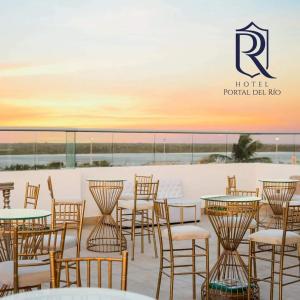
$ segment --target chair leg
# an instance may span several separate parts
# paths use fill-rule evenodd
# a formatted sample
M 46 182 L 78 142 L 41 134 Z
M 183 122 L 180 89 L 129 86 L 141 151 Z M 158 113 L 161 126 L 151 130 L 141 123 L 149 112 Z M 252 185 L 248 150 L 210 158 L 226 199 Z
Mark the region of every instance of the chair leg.
M 172 259 L 170 271 L 171 272 L 170 277 L 170 292 L 169 299 L 172 300 L 173 300 L 173 296 L 174 284 L 174 264 L 173 259 Z
M 137 212 L 133 211 L 132 218 L 132 227 L 131 231 L 132 235 L 132 255 L 131 259 L 134 260 L 134 256 L 135 252 L 134 254 L 135 246 L 135 227 L 136 217 L 136 213 Z
M 133 209 L 131 212 L 131 219 L 132 217 L 131 221 L 132 225 L 131 223 L 131 241 L 133 241 L 133 228 L 135 220 L 134 222 L 134 215 L 133 217 L 134 211 Z
M 256 260 L 254 259 L 251 261 L 253 262 L 253 266 L 254 278 L 257 278 L 257 271 Z M 255 233 L 255 229 L 250 229 L 250 234 Z M 255 244 L 251 246 L 255 248 L 255 245 Z M 249 242 L 250 244 L 250 241 Z
M 159 299 L 160 291 L 161 281 L 162 277 L 163 263 L 163 254 L 161 250 L 160 257 L 160 265 L 158 279 L 157 286 L 156 295 L 156 299 Z
M 149 222 L 149 210 L 147 210 L 147 228 L 148 242 L 151 243 L 150 227 Z
M 156 239 L 155 234 L 154 219 L 154 209 L 152 209 L 152 221 L 151 219 L 152 224 L 152 228 L 153 242 L 154 246 L 155 258 L 159 257 L 158 256 L 157 250 Z
M 195 241 L 193 238 L 192 243 L 192 278 L 193 294 L 193 299 L 196 299 L 196 276 L 195 271 L 196 273 L 195 260 Z
M 252 252 L 253 243 L 249 240 L 249 249 L 248 266 L 248 300 L 252 299 L 251 298 L 251 286 L 252 270 L 252 264 L 253 258 L 252 256 L 253 252 L 252 254 L 253 250 Z
M 205 277 L 206 283 L 206 300 L 209 300 L 209 239 L 205 239 L 206 258 L 206 279 Z
M 270 292 L 270 300 L 273 300 L 273 296 L 274 280 L 274 275 L 275 259 L 275 247 L 276 246 L 272 245 L 272 249 L 271 266 L 271 275 Z
M 284 259 L 284 250 L 285 246 L 281 246 L 280 261 L 279 279 L 279 300 L 282 300 L 283 298 L 283 275 Z
M 144 253 L 144 210 L 142 210 L 141 213 L 141 253 Z
M 122 254 L 122 209 L 119 209 L 120 216 L 120 220 L 119 225 L 120 223 L 119 230 L 119 236 L 120 250 L 120 254 Z M 118 226 L 118 223 L 117 224 Z

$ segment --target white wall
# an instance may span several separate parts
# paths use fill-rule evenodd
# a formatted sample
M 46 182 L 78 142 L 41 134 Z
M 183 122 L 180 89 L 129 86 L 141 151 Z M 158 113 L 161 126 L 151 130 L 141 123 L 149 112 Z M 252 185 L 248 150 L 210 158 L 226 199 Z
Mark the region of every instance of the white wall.
M 87 203 L 86 216 L 96 216 L 98 213 L 98 209 L 92 198 L 88 189 L 87 178 L 104 179 L 122 179 L 133 180 L 134 174 L 153 174 L 156 178 L 161 180 L 170 179 L 180 179 L 183 184 L 184 194 L 187 199 L 199 199 L 201 195 L 208 194 L 215 194 L 224 193 L 226 185 L 226 179 L 228 175 L 237 175 L 238 187 L 242 189 L 252 189 L 262 186 L 258 180 L 261 178 L 287 178 L 293 175 L 300 175 L 300 166 L 294 165 L 286 165 L 251 163 L 253 164 L 207 164 L 185 165 L 148 166 L 126 167 L 84 168 L 56 170 L 20 171 L 10 171 L 0 172 L 0 182 L 14 181 L 15 185 L 15 189 L 11 194 L 11 207 L 22 207 L 24 199 L 25 185 L 27 181 L 33 184 L 41 184 L 41 189 L 39 201 L 39 208 L 50 209 L 51 202 L 47 186 L 47 177 L 51 175 L 53 182 L 55 195 L 57 199 L 86 199 Z

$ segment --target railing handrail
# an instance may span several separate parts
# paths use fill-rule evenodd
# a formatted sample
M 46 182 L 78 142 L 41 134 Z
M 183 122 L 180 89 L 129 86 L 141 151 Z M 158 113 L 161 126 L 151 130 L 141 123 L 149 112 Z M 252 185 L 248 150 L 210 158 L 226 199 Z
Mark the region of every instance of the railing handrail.
M 0 131 L 5 131 L 28 132 L 34 132 L 38 131 L 47 132 L 88 132 L 111 133 L 138 133 L 143 134 L 141 133 L 150 134 L 148 133 L 155 134 L 231 134 L 237 134 L 237 135 L 241 134 L 262 135 L 300 135 L 300 132 L 287 132 L 259 131 L 261 132 L 253 131 L 210 131 L 188 130 L 159 130 L 149 129 L 145 130 L 131 129 L 111 129 L 89 128 L 74 128 L 52 127 L 0 127 Z

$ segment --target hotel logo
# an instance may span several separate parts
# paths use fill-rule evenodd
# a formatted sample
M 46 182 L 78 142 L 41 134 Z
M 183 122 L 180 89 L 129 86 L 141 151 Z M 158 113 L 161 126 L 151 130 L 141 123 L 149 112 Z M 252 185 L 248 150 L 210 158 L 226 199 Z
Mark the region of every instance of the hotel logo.
M 269 30 L 258 27 L 253 21 L 245 27 L 236 30 L 236 68 L 239 72 L 252 78 L 256 77 L 257 75 L 261 74 L 268 78 L 273 79 L 275 78 L 267 71 L 269 67 Z

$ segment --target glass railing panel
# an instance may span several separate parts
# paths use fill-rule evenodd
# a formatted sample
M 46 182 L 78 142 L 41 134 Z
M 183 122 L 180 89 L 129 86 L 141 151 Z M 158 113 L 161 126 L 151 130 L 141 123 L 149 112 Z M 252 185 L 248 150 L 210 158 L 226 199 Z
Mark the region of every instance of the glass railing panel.
M 255 155 L 256 161 L 261 162 L 285 164 L 290 164 L 294 161 L 295 151 L 294 145 L 295 145 L 294 139 L 294 135 L 284 134 L 259 134 L 255 135 L 252 135 L 253 140 L 259 141 Z
M 35 136 L 35 132 L 9 131 L 0 131 L 0 170 L 30 170 L 35 169 L 36 159 L 35 153 L 36 151 Z
M 35 132 L 35 145 L 36 149 L 35 150 L 36 154 L 35 159 L 35 169 L 58 169 L 63 168 L 67 166 L 66 143 L 66 132 L 58 132 L 42 131 L 40 132 Z M 70 166 L 71 164 L 70 160 L 69 162 Z
M 76 133 L 71 131 L 67 131 L 66 134 L 66 168 L 75 168 L 76 166 Z
M 150 133 L 128 133 L 113 133 L 113 166 L 123 166 L 146 165 L 151 165 L 155 163 L 155 156 L 156 158 L 154 143 L 155 145 L 155 139 L 154 134 Z
M 155 134 L 155 164 L 189 164 L 193 163 L 193 135 L 191 134 L 169 133 L 167 134 L 161 133 Z
M 113 148 L 112 144 L 113 142 L 112 137 L 112 133 L 100 132 L 77 132 L 76 137 L 76 167 L 105 167 L 112 166 L 113 160 L 112 150 Z
M 226 134 L 193 134 L 193 163 L 197 164 L 198 163 L 202 164 L 209 163 L 226 163 L 228 160 L 228 155 L 229 153 L 227 147 L 227 141 Z

